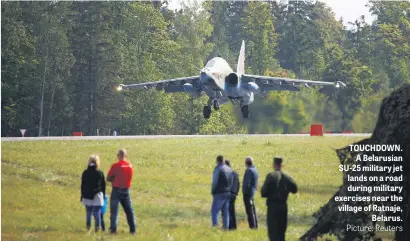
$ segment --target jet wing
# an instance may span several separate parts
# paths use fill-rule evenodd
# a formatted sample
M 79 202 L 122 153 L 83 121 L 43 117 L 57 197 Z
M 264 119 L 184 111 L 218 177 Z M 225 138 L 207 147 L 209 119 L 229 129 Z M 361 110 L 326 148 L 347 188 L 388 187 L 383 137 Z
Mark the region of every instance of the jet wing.
M 298 79 L 294 79 L 278 77 L 263 76 L 243 74 L 241 80 L 242 82 L 247 83 L 252 82 L 256 83 L 259 87 L 259 91 L 262 93 L 268 91 L 279 91 L 283 90 L 294 91 L 300 91 L 300 86 L 310 87 L 313 86 L 333 86 L 337 88 L 347 86 L 343 82 L 339 81 L 333 82 L 329 82 L 317 81 Z
M 163 80 L 153 82 L 149 82 L 133 84 L 126 85 L 122 84 L 119 85 L 118 90 L 131 89 L 150 89 L 154 88 L 157 90 L 163 90 L 168 93 L 181 92 L 186 92 L 183 85 L 188 83 L 192 85 L 195 89 L 200 89 L 200 85 L 199 76 L 192 76 L 190 77 L 186 77 L 173 79 Z

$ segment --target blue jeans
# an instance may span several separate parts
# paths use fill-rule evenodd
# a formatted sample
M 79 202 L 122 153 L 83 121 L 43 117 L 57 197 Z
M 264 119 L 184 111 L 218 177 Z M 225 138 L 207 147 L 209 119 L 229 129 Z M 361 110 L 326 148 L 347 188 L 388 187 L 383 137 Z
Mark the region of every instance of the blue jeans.
M 91 227 L 91 220 L 92 216 L 94 216 L 95 222 L 95 229 L 97 232 L 100 228 L 101 220 L 101 206 L 86 206 L 86 223 L 87 229 L 90 229 Z
M 113 188 L 112 191 L 110 199 L 110 213 L 111 215 L 110 219 L 111 223 L 110 224 L 110 232 L 114 234 L 117 230 L 118 216 L 118 207 L 119 203 L 120 203 L 124 210 L 126 214 L 129 227 L 131 233 L 135 233 L 136 231 L 136 223 L 130 197 L 130 192 L 128 188 Z
M 229 207 L 230 193 L 220 193 L 218 194 L 214 194 L 213 197 L 212 210 L 211 208 L 212 224 L 214 226 L 218 226 L 218 214 L 220 210 L 222 213 L 223 229 L 228 229 L 229 227 Z

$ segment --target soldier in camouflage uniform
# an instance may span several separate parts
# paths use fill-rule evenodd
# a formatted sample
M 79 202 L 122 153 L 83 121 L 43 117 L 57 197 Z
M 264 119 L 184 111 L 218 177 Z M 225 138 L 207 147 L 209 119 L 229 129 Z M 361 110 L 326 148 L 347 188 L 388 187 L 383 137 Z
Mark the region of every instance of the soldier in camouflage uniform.
M 291 177 L 287 175 L 281 171 L 283 159 L 275 156 L 273 165 L 274 171 L 268 174 L 262 187 L 261 191 L 262 197 L 267 198 L 266 204 L 267 206 L 267 220 L 268 234 L 270 241 L 285 241 L 285 234 L 287 226 L 287 214 L 288 216 L 287 200 L 289 192 L 293 193 L 297 193 L 297 186 Z

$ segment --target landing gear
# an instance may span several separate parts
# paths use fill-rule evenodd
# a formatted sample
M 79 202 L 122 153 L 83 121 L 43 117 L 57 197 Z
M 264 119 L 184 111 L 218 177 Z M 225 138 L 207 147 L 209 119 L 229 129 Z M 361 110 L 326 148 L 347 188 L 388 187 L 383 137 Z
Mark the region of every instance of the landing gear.
M 219 108 L 219 102 L 216 100 L 214 100 L 213 103 L 213 107 L 215 111 L 219 110 L 220 106 Z
M 241 107 L 242 116 L 245 118 L 248 118 L 249 114 L 249 109 L 248 105 L 245 105 Z
M 211 114 L 211 107 L 209 106 L 204 106 L 203 111 L 203 115 L 205 119 L 209 119 Z
M 209 98 L 207 105 L 203 107 L 203 115 L 205 119 L 209 119 L 212 111 L 212 107 L 215 111 L 217 111 L 221 108 L 220 107 L 218 99 Z

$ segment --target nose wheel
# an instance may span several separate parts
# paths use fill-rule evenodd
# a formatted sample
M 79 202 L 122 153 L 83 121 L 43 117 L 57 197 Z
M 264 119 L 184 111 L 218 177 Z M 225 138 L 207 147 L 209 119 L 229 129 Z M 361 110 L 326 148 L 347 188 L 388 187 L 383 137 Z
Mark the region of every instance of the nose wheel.
M 245 118 L 248 118 L 249 116 L 249 109 L 248 105 L 245 105 L 241 107 L 242 116 Z

